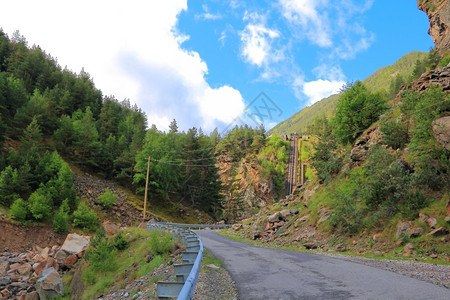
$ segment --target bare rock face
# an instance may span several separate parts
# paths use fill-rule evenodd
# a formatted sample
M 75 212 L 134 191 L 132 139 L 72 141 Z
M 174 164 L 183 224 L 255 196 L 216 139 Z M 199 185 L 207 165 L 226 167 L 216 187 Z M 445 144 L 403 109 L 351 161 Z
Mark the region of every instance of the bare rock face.
M 64 291 L 63 282 L 60 276 L 54 268 L 45 269 L 41 274 L 36 286 L 37 291 L 41 300 L 46 299 L 54 299 L 59 295 L 64 296 Z
M 424 73 L 415 81 L 408 86 L 408 88 L 420 93 L 425 91 L 429 89 L 431 85 L 440 87 L 446 94 L 450 93 L 450 65 L 443 67 L 428 71 Z
M 359 138 L 355 143 L 351 151 L 351 155 L 350 156 L 353 162 L 353 163 L 357 164 L 363 161 L 367 158 L 369 147 L 374 144 L 378 144 L 381 140 L 381 134 L 378 127 L 373 127 L 375 128 L 370 129 L 367 133 Z
M 74 233 L 75 234 L 69 234 L 61 248 L 61 250 L 66 252 L 70 254 L 76 255 L 78 253 L 83 251 L 88 247 L 89 243 L 89 238 L 84 237 Z
M 439 119 L 433 122 L 433 126 L 432 131 L 434 136 L 438 142 L 440 146 L 447 149 L 448 150 L 450 150 L 450 116 L 446 116 Z
M 418 8 L 423 11 L 428 15 L 430 27 L 428 32 L 432 39 L 435 44 L 436 49 L 442 54 L 449 51 L 450 47 L 450 2 L 447 0 L 418 0 Z

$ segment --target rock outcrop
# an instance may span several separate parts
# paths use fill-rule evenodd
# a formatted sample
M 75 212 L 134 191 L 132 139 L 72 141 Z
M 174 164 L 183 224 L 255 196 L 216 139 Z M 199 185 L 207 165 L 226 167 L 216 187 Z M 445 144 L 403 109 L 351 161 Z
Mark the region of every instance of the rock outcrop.
M 418 0 L 418 8 L 423 11 L 428 15 L 430 26 L 428 33 L 429 33 L 432 39 L 435 44 L 436 49 L 442 54 L 448 53 L 450 48 L 450 4 L 449 0 Z
M 440 146 L 447 149 L 448 150 L 450 150 L 450 116 L 446 116 L 438 119 L 435 121 L 433 123 L 432 131 L 434 136 L 438 142 Z
M 419 92 L 423 92 L 429 89 L 431 85 L 441 87 L 446 94 L 450 93 L 450 66 L 445 67 L 439 68 L 425 72 L 417 80 L 410 84 L 407 88 Z

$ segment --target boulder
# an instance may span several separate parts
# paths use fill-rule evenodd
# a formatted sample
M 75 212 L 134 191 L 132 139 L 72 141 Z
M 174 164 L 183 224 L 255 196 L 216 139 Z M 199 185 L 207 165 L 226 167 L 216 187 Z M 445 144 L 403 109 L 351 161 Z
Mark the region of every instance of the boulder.
M 339 244 L 335 247 L 336 252 L 337 251 L 342 252 L 347 250 L 346 245 L 343 243 L 341 243 Z
M 425 223 L 429 217 L 428 215 L 421 213 L 419 213 L 419 221 L 420 221 Z
M 25 276 L 29 276 L 31 273 L 32 267 L 29 263 L 25 263 L 21 265 L 17 270 L 18 273 Z
M 427 236 L 431 236 L 435 237 L 445 235 L 449 233 L 449 231 L 445 228 L 441 226 L 442 227 L 439 227 L 428 233 Z
M 62 265 L 65 261 L 68 255 L 65 251 L 60 250 L 58 251 L 57 251 L 54 258 L 55 258 L 58 263 Z
M 412 223 L 413 222 L 405 222 L 399 221 L 397 224 L 396 238 L 399 239 L 403 236 L 407 235 L 407 230 L 411 227 Z
M 22 300 L 39 300 L 39 296 L 37 292 L 35 291 L 33 291 L 31 292 L 21 296 L 20 297 L 19 299 Z
M 88 237 L 81 236 L 75 233 L 73 234 L 68 234 L 61 248 L 61 250 L 74 255 L 80 252 L 83 252 L 88 246 L 90 241 Z
M 48 268 L 41 272 L 40 276 L 36 284 L 36 289 L 38 293 L 41 300 L 53 299 L 59 297 L 57 295 L 64 296 L 64 289 L 63 282 L 61 277 L 54 268 Z
M 302 245 L 307 249 L 315 249 L 317 248 L 317 244 L 314 242 L 309 242 Z
M 273 214 L 268 217 L 268 221 L 272 223 L 279 222 L 282 217 L 280 212 L 277 212 Z
M 49 257 L 49 253 L 50 249 L 51 248 L 47 247 L 43 249 L 42 250 L 40 253 L 40 257 L 41 255 L 42 260 L 47 260 Z
M 0 261 L 0 279 L 3 276 L 5 276 L 9 268 L 10 264 L 8 261 Z
M 407 235 L 411 238 L 415 238 L 420 236 L 424 233 L 424 229 L 421 227 L 411 227 L 406 230 Z
M 48 260 L 40 262 L 34 269 L 35 273 L 38 275 L 44 270 L 49 268 L 53 268 L 56 270 L 58 270 L 58 262 L 54 259 L 50 257 Z
M 320 224 L 325 221 L 330 217 L 330 210 L 327 208 L 321 208 L 318 212 L 318 213 L 320 217 L 317 223 L 318 224 Z
M 407 243 L 404 248 L 404 252 L 403 256 L 411 256 L 411 253 L 412 255 L 415 248 L 413 244 L 411 243 Z
M 64 264 L 68 269 L 72 268 L 74 264 L 78 261 L 78 257 L 74 255 L 69 255 L 66 259 Z
M 11 278 L 8 276 L 0 276 L 0 289 L 2 289 L 8 286 L 11 282 Z
M 437 220 L 435 218 L 431 217 L 429 217 L 426 221 L 426 222 L 429 227 L 434 228 L 434 227 L 437 223 Z
M 117 233 L 119 230 L 119 225 L 115 224 L 108 220 L 105 220 L 102 225 L 105 231 L 106 235 L 111 236 L 117 234 Z
M 243 225 L 241 224 L 234 224 L 233 223 L 232 228 L 234 231 L 238 231 L 242 229 L 243 227 Z

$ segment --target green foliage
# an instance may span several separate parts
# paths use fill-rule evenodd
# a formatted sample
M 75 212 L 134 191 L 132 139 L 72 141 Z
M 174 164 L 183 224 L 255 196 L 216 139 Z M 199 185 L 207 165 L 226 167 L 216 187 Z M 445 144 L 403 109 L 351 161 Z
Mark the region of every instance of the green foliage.
M 344 234 L 348 233 L 353 234 L 357 232 L 362 228 L 363 224 L 363 218 L 361 218 L 363 213 L 363 209 L 359 207 L 357 202 L 357 198 L 355 194 L 355 190 L 351 191 L 347 191 L 343 189 L 339 189 L 332 195 L 336 200 L 337 204 L 330 216 L 330 224 L 336 228 L 340 233 Z
M 0 202 L 2 205 L 9 206 L 14 200 L 18 198 L 17 192 L 16 191 L 19 187 L 20 182 L 19 178 L 19 174 L 17 170 L 12 168 L 11 166 L 7 166 L 0 174 Z
M 29 210 L 28 205 L 23 199 L 19 198 L 17 198 L 13 203 L 11 206 L 11 210 L 10 211 L 13 217 L 18 220 L 20 221 L 24 221 L 26 220 L 28 215 L 29 215 Z
M 88 261 L 90 265 L 95 272 L 104 272 L 115 271 L 117 267 L 116 257 L 116 251 L 114 246 L 105 235 L 103 231 L 99 231 L 91 240 L 90 246 L 86 252 L 85 257 Z
M 107 208 L 111 207 L 115 202 L 117 199 L 117 195 L 112 193 L 109 188 L 106 188 L 105 192 L 103 194 L 98 197 L 96 202 Z
M 151 249 L 155 254 L 160 255 L 166 255 L 173 252 L 173 242 L 170 235 L 166 235 L 160 236 L 158 232 L 155 232 L 151 235 L 150 240 Z
M 121 231 L 119 231 L 114 238 L 113 245 L 117 250 L 121 251 L 127 248 L 129 243 L 128 242 L 124 235 Z
M 284 188 L 287 165 L 289 153 L 289 142 L 283 141 L 281 137 L 277 135 L 273 135 L 265 142 L 266 146 L 261 149 L 258 155 L 258 160 L 261 167 L 260 172 L 262 177 L 266 179 L 272 179 L 274 183 L 277 192 L 279 198 L 284 196 Z
M 315 151 L 312 157 L 312 165 L 315 169 L 320 182 L 325 183 L 329 182 L 333 176 L 337 174 L 340 170 L 343 162 L 343 156 L 339 153 L 336 141 L 332 139 L 329 140 L 320 140 L 315 146 Z
M 403 120 L 386 120 L 381 123 L 380 130 L 382 133 L 382 143 L 394 149 L 402 148 L 407 144 L 409 139 L 408 132 L 408 123 Z
M 366 87 L 361 82 L 357 81 L 352 87 L 342 94 L 336 108 L 336 113 L 333 119 L 334 128 L 334 133 L 341 143 L 345 144 L 353 142 L 357 136 L 370 126 L 373 122 L 377 121 L 379 116 L 386 110 L 387 106 L 386 100 L 379 94 L 374 94 L 368 91 Z
M 57 232 L 62 233 L 67 232 L 69 218 L 69 214 L 70 208 L 69 209 L 68 199 L 64 200 L 62 204 L 56 213 L 53 220 L 53 225 L 55 232 Z
M 30 195 L 29 200 L 28 198 L 29 208 L 33 218 L 37 220 L 44 220 L 50 217 L 51 211 L 51 202 L 50 204 L 51 199 L 48 193 L 43 186 Z
M 72 226 L 77 227 L 88 230 L 92 230 L 96 227 L 97 223 L 97 216 L 95 212 L 89 209 L 87 205 L 85 203 L 81 202 L 78 206 L 77 210 L 74 211 L 73 216 L 73 221 Z

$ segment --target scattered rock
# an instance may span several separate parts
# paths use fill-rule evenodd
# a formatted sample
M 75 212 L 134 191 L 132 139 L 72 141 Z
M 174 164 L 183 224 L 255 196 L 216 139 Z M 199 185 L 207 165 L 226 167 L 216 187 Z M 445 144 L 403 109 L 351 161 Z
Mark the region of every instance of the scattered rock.
M 8 276 L 0 276 L 0 289 L 2 289 L 9 285 L 11 282 L 11 278 Z
M 450 223 L 450 215 L 448 215 L 445 217 L 445 221 L 448 223 Z
M 326 208 L 321 208 L 318 212 L 318 213 L 320 217 L 317 223 L 318 224 L 320 224 L 325 221 L 330 217 L 330 209 Z
M 430 217 L 426 220 L 427 225 L 431 228 L 435 228 L 433 227 L 437 224 L 437 220 L 435 218 L 431 217 Z
M 88 247 L 89 243 L 89 237 L 87 237 L 81 236 L 75 233 L 73 234 L 68 234 L 61 248 L 61 250 L 74 255 L 85 250 Z
M 384 254 L 384 253 L 378 250 L 376 250 L 375 252 L 374 250 L 374 255 L 379 256 L 383 256 Z
M 112 222 L 108 220 L 105 220 L 102 224 L 103 228 L 104 228 L 106 235 L 111 236 L 117 234 L 120 228 L 119 225 L 115 224 Z
M 343 243 L 341 243 L 339 244 L 335 247 L 336 252 L 337 251 L 342 252 L 347 250 L 346 245 Z
M 450 232 L 447 229 L 441 226 L 442 227 L 439 227 L 433 230 L 427 234 L 427 236 L 431 236 L 436 237 L 448 234 Z
M 242 229 L 243 227 L 243 225 L 241 224 L 234 224 L 233 223 L 232 228 L 234 231 L 238 231 Z
M 8 268 L 9 270 L 10 263 L 7 261 L 0 261 L 0 279 L 1 277 L 6 275 Z
M 40 277 L 36 284 L 36 289 L 38 293 L 41 300 L 54 299 L 59 295 L 64 296 L 64 289 L 63 282 L 60 276 L 54 268 L 49 268 L 41 272 Z
M 407 232 L 407 235 L 411 238 L 415 238 L 420 236 L 424 233 L 424 229 L 421 227 L 414 227 L 412 228 L 408 228 L 406 232 Z
M 405 222 L 399 221 L 397 224 L 396 238 L 399 239 L 406 235 L 407 235 L 407 233 L 406 231 L 412 226 L 412 222 Z
M 419 221 L 426 223 L 426 222 L 429 217 L 428 215 L 421 213 L 419 213 Z
M 281 217 L 281 213 L 279 212 L 277 212 L 273 214 L 268 217 L 268 221 L 272 223 L 274 223 L 280 221 Z
M 64 263 L 64 264 L 67 268 L 71 269 L 76 262 L 78 261 L 78 257 L 74 255 L 69 255 L 66 259 Z
M 55 258 L 58 263 L 62 265 L 63 264 L 64 264 L 66 259 L 68 255 L 65 251 L 60 250 L 58 251 L 57 251 L 54 258 Z
M 406 256 L 410 256 L 412 255 L 415 248 L 413 244 L 411 243 L 407 243 L 404 248 L 404 254 L 402 255 Z
M 307 249 L 315 249 L 317 248 L 317 244 L 314 242 L 309 242 L 302 245 Z
M 26 264 L 22 264 L 17 270 L 17 271 L 20 275 L 29 276 L 31 274 L 32 266 L 28 263 L 24 263 Z
M 207 264 L 206 266 L 212 269 L 217 270 L 221 268 L 213 264 Z

